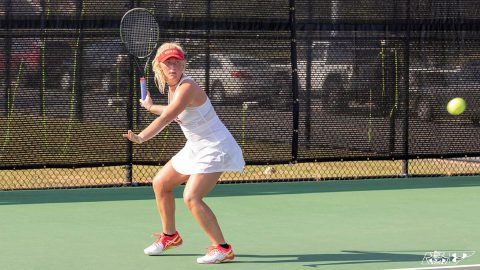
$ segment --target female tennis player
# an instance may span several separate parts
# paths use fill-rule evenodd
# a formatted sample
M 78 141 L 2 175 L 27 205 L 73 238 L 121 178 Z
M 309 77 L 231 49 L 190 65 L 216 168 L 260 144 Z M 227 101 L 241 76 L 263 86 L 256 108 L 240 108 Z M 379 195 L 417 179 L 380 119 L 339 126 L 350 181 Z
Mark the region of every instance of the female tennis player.
M 218 263 L 234 259 L 232 248 L 225 240 L 214 213 L 202 199 L 214 188 L 223 171 L 242 171 L 245 164 L 241 149 L 231 134 L 218 117 L 207 95 L 192 78 L 184 74 L 185 68 L 184 50 L 177 43 L 166 43 L 158 48 L 155 58 L 152 63 L 157 85 L 162 94 L 168 86 L 168 106 L 154 105 L 149 94 L 146 99 L 141 101 L 142 107 L 159 116 L 151 124 L 137 135 L 130 130 L 123 136 L 133 142 L 140 144 L 149 140 L 158 134 L 166 126 L 174 120 L 179 124 L 187 140 L 185 145 L 159 172 L 153 179 L 153 185 L 157 206 L 162 221 L 163 233 L 153 234 L 159 238 L 143 251 L 148 255 L 159 255 L 172 248 L 182 245 L 182 239 L 176 229 L 175 218 L 175 206 L 173 190 L 176 186 L 186 182 L 183 197 L 188 208 L 212 242 L 206 255 L 197 259 L 197 263 Z

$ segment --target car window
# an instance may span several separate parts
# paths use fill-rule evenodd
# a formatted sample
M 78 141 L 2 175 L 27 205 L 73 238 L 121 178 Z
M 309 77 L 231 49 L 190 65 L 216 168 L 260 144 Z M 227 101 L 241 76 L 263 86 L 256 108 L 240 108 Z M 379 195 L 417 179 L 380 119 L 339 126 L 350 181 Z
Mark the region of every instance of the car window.
M 319 43 L 314 45 L 313 48 L 312 54 L 313 60 L 321 60 L 325 57 L 326 49 L 327 47 L 328 49 L 328 45 L 327 45 L 323 43 Z
M 82 57 L 88 61 L 101 62 L 110 61 L 116 57 L 120 54 L 124 52 L 124 48 L 120 45 L 121 43 L 115 40 L 111 41 L 92 41 L 91 43 L 87 44 L 83 47 L 83 53 Z
M 464 70 L 466 71 L 459 72 L 450 77 L 450 82 L 451 84 L 462 85 L 477 85 L 479 84 L 478 79 L 480 75 L 480 72 L 476 72 L 475 70 Z
M 424 86 L 435 86 L 437 87 L 442 86 L 446 86 L 448 85 L 450 80 L 449 77 L 448 73 L 438 72 L 420 72 L 417 74 L 415 74 L 415 84 L 421 87 Z
M 246 68 L 254 66 L 266 66 L 269 64 L 268 63 L 260 59 L 248 57 L 231 57 L 231 61 L 235 67 L 241 67 Z
M 222 66 L 219 60 L 215 57 L 211 56 L 210 59 L 210 68 L 218 69 L 222 68 Z
M 26 53 L 31 52 L 31 50 L 36 48 L 38 47 L 36 42 L 32 39 L 17 39 L 13 41 L 11 45 L 12 51 L 17 52 L 22 52 Z
M 189 62 L 188 67 L 188 68 L 193 69 L 200 69 L 205 67 L 206 59 L 206 57 L 204 56 L 200 56 L 198 57 L 193 59 Z
M 364 49 L 359 49 L 355 50 L 354 54 L 354 58 L 357 63 L 362 63 L 364 64 L 369 63 L 373 61 L 377 63 L 378 63 L 380 55 L 380 49 L 372 48 L 362 48 Z
M 351 62 L 354 57 L 354 48 L 345 46 L 346 45 L 341 45 L 334 47 L 330 46 L 328 51 L 327 54 L 327 58 L 326 60 L 327 64 L 346 64 L 350 62 Z

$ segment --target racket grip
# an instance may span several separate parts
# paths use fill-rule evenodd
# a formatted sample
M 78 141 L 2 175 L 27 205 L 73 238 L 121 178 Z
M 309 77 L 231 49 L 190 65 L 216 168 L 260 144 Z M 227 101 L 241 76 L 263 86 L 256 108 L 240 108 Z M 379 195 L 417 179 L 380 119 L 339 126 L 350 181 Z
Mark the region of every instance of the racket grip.
M 145 77 L 141 77 L 140 80 L 141 97 L 142 100 L 145 100 L 146 99 L 147 91 L 146 81 Z

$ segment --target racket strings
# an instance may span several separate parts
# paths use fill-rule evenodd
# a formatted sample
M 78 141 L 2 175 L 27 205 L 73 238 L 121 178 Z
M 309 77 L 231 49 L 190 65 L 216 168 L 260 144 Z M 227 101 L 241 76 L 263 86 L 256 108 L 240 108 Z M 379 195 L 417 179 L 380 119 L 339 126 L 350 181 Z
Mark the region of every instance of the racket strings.
M 157 45 L 158 40 L 159 36 L 159 28 L 157 23 L 153 15 L 147 12 L 132 12 L 122 20 L 122 32 L 123 40 L 128 50 L 134 55 L 141 58 L 147 56 L 154 50 Z

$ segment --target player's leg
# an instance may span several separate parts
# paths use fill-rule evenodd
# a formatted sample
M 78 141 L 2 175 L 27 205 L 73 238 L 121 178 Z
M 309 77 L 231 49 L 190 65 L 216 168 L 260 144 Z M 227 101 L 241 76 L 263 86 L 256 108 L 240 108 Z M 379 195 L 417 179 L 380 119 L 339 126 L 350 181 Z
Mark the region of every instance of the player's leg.
M 175 221 L 175 203 L 173 191 L 174 188 L 188 180 L 188 176 L 181 174 L 174 170 L 174 169 L 169 161 L 157 174 L 154 178 L 152 185 L 155 195 L 157 206 L 162 222 L 162 233 L 155 235 L 159 237 L 155 242 L 144 250 L 144 253 L 148 255 L 160 255 L 166 250 L 170 248 L 176 247 L 181 245 L 183 241 L 176 230 Z
M 208 253 L 204 256 L 197 259 L 197 263 L 217 263 L 234 259 L 234 255 L 231 246 L 222 247 L 221 245 L 226 243 L 218 222 L 213 212 L 203 200 L 204 197 L 213 189 L 222 173 L 217 173 L 199 174 L 191 175 L 184 190 L 184 201 L 196 220 L 207 234 L 212 243 Z
M 215 186 L 221 174 L 222 173 L 210 173 L 208 174 L 197 174 L 190 176 L 190 177 L 185 187 L 183 195 L 184 200 L 188 208 L 202 228 L 203 228 L 214 245 L 222 244 L 226 243 L 215 216 L 211 210 L 205 203 L 203 199 Z
M 153 180 L 152 186 L 154 191 L 157 206 L 162 222 L 163 233 L 169 234 L 173 234 L 176 230 L 175 221 L 175 202 L 174 198 L 173 189 L 179 185 L 187 181 L 189 176 L 178 173 L 173 167 L 169 161 L 156 175 Z

